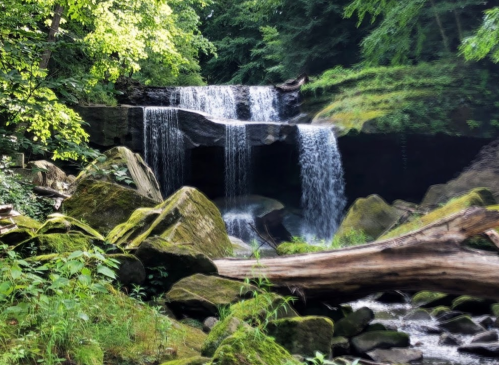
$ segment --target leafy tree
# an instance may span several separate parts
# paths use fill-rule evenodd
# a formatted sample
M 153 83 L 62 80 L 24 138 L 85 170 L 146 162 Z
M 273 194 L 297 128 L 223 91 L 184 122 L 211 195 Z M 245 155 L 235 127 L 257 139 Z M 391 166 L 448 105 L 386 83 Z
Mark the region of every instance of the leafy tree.
M 464 39 L 461 50 L 466 58 L 470 60 L 479 60 L 485 58 L 488 54 L 495 63 L 499 62 L 499 6 L 486 11 L 481 27 L 479 28 L 474 36 Z

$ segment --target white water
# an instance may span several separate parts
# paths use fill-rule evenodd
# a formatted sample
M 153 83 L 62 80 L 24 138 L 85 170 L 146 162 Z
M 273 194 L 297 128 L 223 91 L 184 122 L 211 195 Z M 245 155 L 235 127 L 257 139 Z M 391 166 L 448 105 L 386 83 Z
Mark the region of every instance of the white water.
M 184 178 L 184 166 L 185 154 L 183 142 L 183 135 L 179 128 L 178 112 L 175 108 L 155 107 L 147 107 L 144 111 L 144 152 L 146 163 L 151 167 L 157 178 L 165 195 L 170 195 L 183 185 Z
M 301 200 L 304 218 L 303 235 L 309 239 L 320 239 L 331 240 L 338 227 L 346 202 L 341 158 L 334 134 L 330 128 L 317 126 L 303 125 L 298 125 L 302 192 Z
M 229 235 L 239 238 L 246 243 L 250 244 L 254 240 L 258 239 L 256 235 L 251 227 L 255 225 L 254 218 L 252 214 L 247 212 L 241 211 L 237 211 L 231 210 L 224 214 L 223 218 Z
M 205 86 L 203 87 L 179 87 L 175 88 L 171 95 L 170 100 L 170 105 L 186 109 L 201 111 L 216 117 L 231 119 L 237 119 L 237 113 L 235 95 L 232 87 L 228 86 Z
M 280 120 L 278 109 L 279 100 L 277 91 L 273 87 L 261 86 L 249 86 L 250 103 L 251 121 L 264 121 L 266 122 L 275 121 L 275 122 Z

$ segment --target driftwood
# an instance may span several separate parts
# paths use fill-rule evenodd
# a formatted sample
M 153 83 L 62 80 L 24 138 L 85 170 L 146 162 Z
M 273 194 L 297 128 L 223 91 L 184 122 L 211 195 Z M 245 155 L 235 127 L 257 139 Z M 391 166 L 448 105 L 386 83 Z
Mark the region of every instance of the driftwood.
M 494 253 L 478 252 L 467 249 L 460 245 L 465 239 L 484 232 L 499 225 L 499 212 L 473 207 L 400 237 L 340 250 L 257 260 L 238 260 L 232 259 L 214 260 L 220 276 L 238 279 L 266 276 L 277 288 L 301 291 L 308 298 L 335 301 L 357 298 L 375 292 L 390 290 L 432 290 L 461 295 L 466 294 L 499 300 L 499 257 Z
M 274 87 L 277 89 L 284 92 L 289 92 L 298 90 L 302 87 L 301 86 L 308 82 L 309 80 L 308 76 L 305 74 L 301 74 L 303 75 L 298 76 L 298 78 L 285 81 L 283 84 L 277 85 Z

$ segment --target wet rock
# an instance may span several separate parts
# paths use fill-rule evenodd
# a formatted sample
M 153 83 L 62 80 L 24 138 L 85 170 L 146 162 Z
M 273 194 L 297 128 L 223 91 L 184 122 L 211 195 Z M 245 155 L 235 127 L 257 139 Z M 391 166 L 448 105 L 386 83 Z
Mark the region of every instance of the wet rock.
M 203 331 L 207 333 L 209 333 L 213 328 L 219 321 L 216 317 L 207 317 L 203 322 Z
M 484 356 L 496 357 L 499 356 L 499 341 L 494 343 L 474 343 L 466 345 L 460 346 L 457 351 L 468 353 Z
M 356 352 L 360 354 L 365 354 L 373 350 L 378 349 L 389 349 L 395 347 L 407 347 L 410 345 L 409 336 L 408 334 L 402 332 L 384 331 L 376 331 L 374 332 L 367 332 L 353 338 L 351 343 Z
M 146 272 L 144 266 L 140 260 L 136 256 L 127 254 L 114 254 L 107 257 L 117 260 L 119 263 L 119 267 L 116 272 L 118 281 L 125 286 L 129 286 L 134 284 L 139 285 L 143 284 L 145 280 L 146 276 Z
M 400 349 L 396 348 L 394 349 L 385 350 L 383 349 L 377 349 L 366 354 L 371 358 L 371 359 L 378 362 L 401 363 L 408 363 L 421 360 L 423 357 L 422 351 L 413 349 Z
M 463 315 L 466 313 L 455 311 L 447 311 L 449 312 L 445 312 L 440 315 L 436 317 L 439 322 L 444 322 Z
M 301 315 L 312 316 L 320 316 L 327 317 L 333 320 L 334 323 L 336 323 L 347 316 L 353 313 L 351 306 L 347 305 L 330 305 L 326 303 L 322 302 L 307 301 L 306 305 L 302 308 L 297 308 Z
M 452 303 L 452 298 L 446 294 L 442 293 L 426 291 L 422 291 L 417 293 L 413 296 L 411 301 L 413 305 L 424 308 L 432 308 L 442 306 L 450 306 Z
M 499 337 L 497 332 L 495 331 L 485 331 L 487 332 L 480 333 L 473 337 L 473 338 L 470 343 L 480 343 L 497 342 L 499 341 Z
M 491 311 L 491 307 L 494 303 L 494 301 L 486 299 L 479 298 L 467 296 L 460 296 L 453 301 L 452 310 L 459 311 L 472 314 L 473 315 L 478 315 L 489 314 Z
M 233 316 L 230 316 L 220 321 L 215 324 L 215 325 L 209 333 L 202 347 L 201 354 L 205 356 L 213 356 L 217 348 L 219 347 L 223 340 L 235 333 L 238 329 L 245 326 L 250 326 L 242 320 Z
M 443 330 L 437 327 L 431 326 L 426 326 L 424 325 L 419 327 L 422 332 L 429 334 L 440 334 L 444 331 Z
M 314 356 L 317 351 L 330 356 L 334 327 L 333 323 L 329 318 L 313 316 L 299 317 L 286 318 L 270 322 L 267 328 L 267 333 L 271 336 L 275 338 L 276 342 L 282 346 L 291 353 L 306 356 Z
M 461 345 L 461 341 L 456 337 L 448 333 L 444 333 L 440 336 L 439 341 L 439 345 L 452 346 L 457 346 Z
M 253 248 L 249 245 L 237 237 L 229 236 L 229 239 L 232 245 L 233 249 L 233 256 L 235 257 L 248 258 L 253 254 Z
M 404 317 L 404 320 L 421 321 L 430 321 L 432 318 L 430 314 L 424 309 L 420 308 L 410 313 Z
M 440 327 L 452 333 L 463 334 L 476 334 L 485 331 L 485 329 L 479 325 L 474 322 L 469 316 L 463 315 L 440 323 Z
M 348 339 L 344 337 L 333 337 L 332 342 L 331 348 L 333 357 L 336 357 L 350 354 L 350 343 Z
M 481 326 L 487 329 L 494 328 L 495 326 L 495 321 L 489 316 L 482 316 L 484 317 L 477 318 L 477 320 Z
M 366 307 L 363 307 L 349 315 L 343 319 L 339 320 L 335 325 L 335 335 L 349 338 L 355 336 L 363 331 L 374 318 L 374 314 L 372 310 Z
M 384 292 L 378 295 L 373 299 L 377 301 L 377 302 L 389 304 L 400 303 L 405 303 L 409 300 L 408 299 L 406 294 L 400 291 L 390 291 L 388 292 Z
M 380 323 L 376 323 L 368 325 L 364 331 L 366 332 L 379 331 L 383 331 L 387 330 L 386 326 Z

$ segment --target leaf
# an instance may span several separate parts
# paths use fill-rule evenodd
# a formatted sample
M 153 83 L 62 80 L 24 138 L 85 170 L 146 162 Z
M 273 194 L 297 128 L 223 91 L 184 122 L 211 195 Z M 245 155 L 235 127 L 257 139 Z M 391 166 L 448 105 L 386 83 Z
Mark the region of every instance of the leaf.
M 114 271 L 107 267 L 103 265 L 98 265 L 97 268 L 97 272 L 112 279 L 116 279 L 116 275 Z
M 68 256 L 68 260 L 70 260 L 81 257 L 83 254 L 83 252 L 81 251 L 75 251 Z
M 76 260 L 71 260 L 73 261 L 69 261 L 66 265 L 67 269 L 69 270 L 71 275 L 73 275 L 80 271 L 84 267 L 84 263 Z
M 83 274 L 78 276 L 78 280 L 80 283 L 86 287 L 91 285 L 92 281 L 92 279 L 90 275 L 85 275 Z

